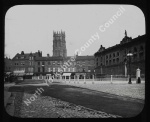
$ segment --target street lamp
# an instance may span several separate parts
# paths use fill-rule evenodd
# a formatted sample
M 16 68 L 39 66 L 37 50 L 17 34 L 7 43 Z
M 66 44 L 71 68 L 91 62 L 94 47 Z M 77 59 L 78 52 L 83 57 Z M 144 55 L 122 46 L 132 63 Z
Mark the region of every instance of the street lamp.
M 131 61 L 131 57 L 134 55 L 132 53 L 128 53 L 127 56 L 129 59 L 129 80 L 128 84 L 132 84 L 131 79 L 131 69 L 130 65 Z
M 101 62 L 100 69 L 100 73 L 102 76 L 102 64 Z

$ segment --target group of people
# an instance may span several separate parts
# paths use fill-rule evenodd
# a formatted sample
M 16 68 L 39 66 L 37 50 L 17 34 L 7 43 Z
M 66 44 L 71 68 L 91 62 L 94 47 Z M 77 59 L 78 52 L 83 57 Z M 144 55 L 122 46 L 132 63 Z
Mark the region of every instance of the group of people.
M 4 73 L 4 82 L 14 82 L 17 77 L 15 76 L 11 73 L 10 74 Z

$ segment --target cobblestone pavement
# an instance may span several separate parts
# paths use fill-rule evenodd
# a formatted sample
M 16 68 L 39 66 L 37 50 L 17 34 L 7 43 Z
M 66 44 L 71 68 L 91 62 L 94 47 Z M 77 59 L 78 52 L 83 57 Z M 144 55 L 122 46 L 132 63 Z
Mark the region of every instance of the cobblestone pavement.
M 26 118 L 116 118 L 120 117 L 120 116 L 109 114 L 107 114 L 107 113 L 94 110 L 86 108 L 82 106 L 78 106 L 74 104 L 69 103 L 64 101 L 47 96 L 39 96 L 34 100 L 36 101 L 32 101 L 30 105 L 27 106 L 24 102 L 32 96 L 32 94 L 30 94 L 24 93 L 24 95 L 20 111 L 20 113 L 19 117 Z
M 122 96 L 126 96 L 134 98 L 136 98 L 144 100 L 145 98 L 145 83 L 138 84 L 134 83 L 133 84 L 123 83 L 125 82 L 121 83 L 111 83 L 113 84 L 106 82 L 105 84 L 104 82 L 102 83 L 98 82 L 100 83 L 96 82 L 92 83 L 92 80 L 91 82 L 89 81 L 85 83 L 83 82 L 85 81 L 79 81 L 81 82 L 75 81 L 76 82 L 72 81 L 71 82 L 67 81 L 68 82 L 63 81 L 63 84 L 68 85 L 76 86 L 84 88 L 87 88 L 93 90 L 109 93 Z
M 9 106 L 8 105 L 6 111 L 11 115 L 13 115 L 17 117 L 30 118 L 110 118 L 108 117 L 113 118 L 120 117 L 120 116 L 109 114 L 102 112 L 90 109 L 80 106 L 66 102 L 47 96 L 38 96 L 35 101 L 31 101 L 33 102 L 28 106 L 23 102 L 29 98 L 34 95 L 21 92 L 15 92 L 13 96 L 15 96 L 15 102 Z M 95 83 L 93 84 L 89 82 L 84 84 L 84 82 L 79 82 L 79 84 L 76 80 L 76 82 L 66 82 L 60 83 L 58 84 L 67 85 L 71 85 L 86 88 L 90 89 L 104 92 L 108 93 L 115 94 L 122 96 L 130 96 L 128 97 L 143 99 L 144 101 L 145 95 L 145 85 L 144 83 L 140 84 L 124 84 L 126 83 L 120 84 L 116 83 L 118 84 L 112 83 L 114 84 L 106 83 Z M 5 90 L 7 89 L 6 87 Z M 13 111 L 14 108 L 14 113 Z

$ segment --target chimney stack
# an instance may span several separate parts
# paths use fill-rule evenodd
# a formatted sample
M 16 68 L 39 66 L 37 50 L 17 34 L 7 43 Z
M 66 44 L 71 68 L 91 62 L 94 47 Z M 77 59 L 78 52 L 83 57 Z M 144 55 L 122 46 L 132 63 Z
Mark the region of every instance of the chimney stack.
M 21 51 L 21 54 L 24 55 L 24 51 Z
M 41 52 L 41 58 L 42 56 L 42 50 Z
M 48 57 L 50 57 L 48 53 L 47 56 Z

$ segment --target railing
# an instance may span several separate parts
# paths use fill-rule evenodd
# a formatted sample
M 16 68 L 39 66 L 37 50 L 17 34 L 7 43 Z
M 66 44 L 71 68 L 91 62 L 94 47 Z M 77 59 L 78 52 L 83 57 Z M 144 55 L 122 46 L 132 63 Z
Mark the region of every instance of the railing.
M 108 81 L 112 82 L 119 81 L 128 81 L 129 79 L 129 75 L 125 77 L 125 75 L 105 75 L 101 76 L 97 78 L 98 77 L 92 77 L 94 78 L 88 77 L 89 78 L 85 77 L 80 78 L 72 76 L 69 77 L 69 76 L 66 78 L 58 78 L 60 79 L 53 78 L 55 79 L 52 78 L 51 80 L 55 80 L 54 79 L 58 81 L 84 81 L 82 82 L 89 81 Z M 50 80 L 50 79 L 45 76 L 33 76 L 32 79 L 40 80 L 44 79 L 42 80 Z M 132 81 L 136 81 L 137 80 L 135 75 L 131 75 L 131 79 Z M 141 75 L 141 81 L 145 81 L 145 75 L 143 75 L 145 74 Z

